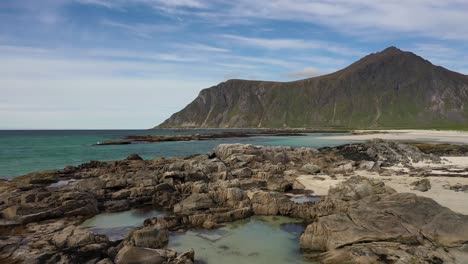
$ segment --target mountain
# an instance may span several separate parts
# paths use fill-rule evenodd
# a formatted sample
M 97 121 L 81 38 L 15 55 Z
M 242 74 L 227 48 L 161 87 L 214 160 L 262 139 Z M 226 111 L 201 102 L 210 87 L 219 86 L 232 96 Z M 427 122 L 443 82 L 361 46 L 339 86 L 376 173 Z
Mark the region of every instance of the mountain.
M 202 90 L 194 101 L 162 123 L 158 128 L 252 128 L 262 127 L 271 128 L 295 127 L 320 128 L 450 128 L 468 126 L 468 76 L 454 72 L 432 64 L 428 61 L 410 52 L 406 52 L 391 46 L 380 52 L 371 54 L 343 69 L 332 74 L 291 82 L 280 82 L 237 80 L 230 80 L 213 87 Z

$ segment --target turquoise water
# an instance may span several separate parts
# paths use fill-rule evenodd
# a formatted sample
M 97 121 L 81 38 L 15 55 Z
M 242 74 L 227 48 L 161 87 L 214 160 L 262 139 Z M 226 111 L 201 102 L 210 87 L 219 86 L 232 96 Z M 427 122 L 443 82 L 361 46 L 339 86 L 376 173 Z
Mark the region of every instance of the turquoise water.
M 21 131 L 5 130 L 0 132 L 0 178 L 10 178 L 36 171 L 51 169 L 61 169 L 68 165 L 78 165 L 93 160 L 104 161 L 124 159 L 131 153 L 136 153 L 145 158 L 168 157 L 185 156 L 200 153 L 208 153 L 217 145 L 223 143 L 244 143 L 261 145 L 288 146 L 298 147 L 302 146 L 313 147 L 333 146 L 347 143 L 346 141 L 330 140 L 320 140 L 316 138 L 325 136 L 329 134 L 308 134 L 308 136 L 297 136 L 283 137 L 267 136 L 247 138 L 239 138 L 219 139 L 202 141 L 166 142 L 147 144 L 140 144 L 105 146 L 92 146 L 96 143 L 112 140 L 119 140 L 128 135 L 163 135 L 224 132 L 221 130 L 64 130 Z
M 175 233 L 170 236 L 169 243 L 167 247 L 182 252 L 186 251 L 192 248 L 195 250 L 195 260 L 201 263 L 221 263 L 226 264 L 249 263 L 261 264 L 265 263 L 272 264 L 281 264 L 285 263 L 298 264 L 312 263 L 304 259 L 300 251 L 299 238 L 304 228 L 300 220 L 284 217 L 262 216 L 254 216 L 249 219 L 238 221 L 231 223 L 227 223 L 225 227 L 213 230 L 208 230 L 188 231 L 181 234 Z
M 123 239 L 133 228 L 137 227 L 142 226 L 145 219 L 162 216 L 164 215 L 164 212 L 160 211 L 150 208 L 140 208 L 121 212 L 111 213 L 102 213 L 84 221 L 80 226 L 90 230 L 95 233 L 100 234 L 106 235 L 112 240 L 116 240 Z

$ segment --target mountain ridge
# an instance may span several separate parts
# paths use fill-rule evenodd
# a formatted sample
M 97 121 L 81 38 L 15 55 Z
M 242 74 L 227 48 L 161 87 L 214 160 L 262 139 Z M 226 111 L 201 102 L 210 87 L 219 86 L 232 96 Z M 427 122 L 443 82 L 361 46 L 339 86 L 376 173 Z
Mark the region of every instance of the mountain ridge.
M 413 53 L 401 50 L 392 46 L 382 51 L 369 54 L 341 70 L 325 75 L 289 82 L 256 81 L 235 79 L 226 81 L 214 86 L 202 90 L 194 101 L 162 123 L 156 128 L 331 128 L 384 128 L 388 127 L 419 128 L 462 126 L 468 125 L 468 106 L 464 106 L 468 99 L 468 76 L 434 65 L 429 61 Z

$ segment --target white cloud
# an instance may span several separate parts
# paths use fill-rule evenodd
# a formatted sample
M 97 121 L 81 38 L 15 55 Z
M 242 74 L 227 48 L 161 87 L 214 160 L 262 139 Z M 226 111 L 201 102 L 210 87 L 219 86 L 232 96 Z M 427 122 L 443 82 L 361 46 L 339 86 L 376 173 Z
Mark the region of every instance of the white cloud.
M 203 1 L 193 0 L 157 0 L 153 1 L 143 1 L 146 2 L 155 2 L 169 6 L 178 6 L 194 8 L 202 8 L 207 7 L 207 3 Z
M 310 78 L 325 74 L 323 72 L 317 69 L 312 67 L 308 67 L 298 71 L 291 72 L 284 74 L 286 77 L 291 78 Z
M 301 49 L 305 50 L 310 49 L 319 49 L 342 55 L 362 55 L 363 53 L 355 50 L 331 43 L 324 42 L 300 39 L 278 39 L 258 38 L 254 38 L 234 35 L 224 34 L 222 37 L 235 41 L 241 44 L 258 47 L 262 48 L 275 50 L 288 49 Z
M 123 30 L 129 33 L 137 36 L 143 38 L 150 39 L 158 36 L 159 33 L 164 32 L 173 32 L 181 29 L 181 27 L 176 25 L 155 24 L 133 23 L 134 24 L 128 23 L 124 23 L 111 20 L 105 20 L 107 19 L 101 21 L 101 24 L 107 26 L 112 27 Z
M 126 6 L 134 4 L 140 5 L 144 5 L 149 6 L 156 9 L 163 9 L 164 7 L 169 8 L 193 8 L 197 9 L 204 8 L 208 7 L 208 1 L 192 0 L 74 0 L 82 4 L 95 5 L 111 9 L 119 9 L 124 10 Z
M 216 47 L 208 45 L 197 43 L 192 43 L 190 44 L 176 44 L 177 47 L 188 50 L 193 51 L 197 51 L 216 52 L 231 52 L 231 50 L 224 48 Z
M 418 43 L 420 44 L 416 44 L 413 50 L 415 53 L 424 54 L 428 54 L 438 56 L 454 56 L 460 53 L 458 51 L 454 49 L 440 44 L 428 43 Z
M 244 24 L 250 20 L 257 20 L 261 19 L 286 21 L 297 21 L 322 25 L 343 33 L 362 36 L 377 35 L 386 36 L 391 33 L 402 33 L 415 34 L 433 37 L 439 39 L 468 40 L 468 29 L 466 25 L 468 21 L 468 2 L 464 0 L 419 0 L 393 1 L 358 0 L 258 0 L 254 1 L 248 0 L 226 1 L 207 0 L 199 2 L 201 7 L 213 7 L 206 10 L 186 12 L 187 10 L 167 9 L 170 14 L 194 16 L 212 21 L 217 21 L 221 26 L 227 23 L 238 24 Z

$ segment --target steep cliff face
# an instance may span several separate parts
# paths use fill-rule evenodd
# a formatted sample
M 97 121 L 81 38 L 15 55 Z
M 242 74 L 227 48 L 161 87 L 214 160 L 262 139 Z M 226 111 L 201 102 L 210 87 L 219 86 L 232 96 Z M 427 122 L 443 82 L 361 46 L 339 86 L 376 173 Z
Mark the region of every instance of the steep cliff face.
M 230 128 L 259 127 L 278 128 L 282 127 L 351 128 L 428 128 L 468 126 L 468 76 L 457 73 L 434 65 L 415 54 L 391 47 L 381 52 L 371 54 L 342 70 L 331 74 L 293 82 L 276 82 L 237 80 L 230 80 L 213 87 L 202 90 L 197 98 L 180 112 L 174 114 L 158 127 L 164 128 L 186 128 L 190 127 L 213 128 Z

